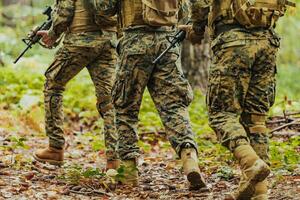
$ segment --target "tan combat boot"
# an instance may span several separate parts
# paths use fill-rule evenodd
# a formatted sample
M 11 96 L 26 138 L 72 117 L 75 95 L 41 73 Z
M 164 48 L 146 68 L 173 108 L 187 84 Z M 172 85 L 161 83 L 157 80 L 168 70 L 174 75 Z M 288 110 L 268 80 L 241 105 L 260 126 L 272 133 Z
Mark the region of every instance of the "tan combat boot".
M 33 155 L 34 158 L 38 161 L 42 162 L 46 162 L 53 165 L 57 165 L 59 166 L 63 164 L 64 154 L 64 150 L 62 149 L 57 149 L 52 147 L 48 147 L 48 148 L 37 150 Z
M 206 188 L 206 184 L 200 172 L 200 170 L 198 164 L 198 159 L 196 151 L 194 148 L 183 148 L 181 152 L 181 159 L 183 163 L 183 169 L 184 173 L 187 177 L 188 180 L 190 184 L 189 189 L 192 190 L 197 190 L 201 188 Z
M 120 160 L 107 160 L 106 169 L 107 170 L 111 169 L 115 169 L 115 170 L 119 168 L 120 166 Z
M 254 196 L 250 199 L 253 200 L 268 200 L 268 184 L 267 180 L 263 180 L 265 181 L 259 182 L 255 185 L 255 191 Z
M 238 190 L 233 194 L 233 199 L 239 200 L 250 199 L 254 196 L 256 188 L 256 186 L 259 182 L 264 181 L 267 176 L 269 175 L 270 171 L 269 167 L 264 161 L 260 159 L 256 153 L 250 145 L 242 145 L 237 147 L 234 151 L 234 155 L 238 160 L 240 164 L 242 171 L 243 174 L 240 182 Z
M 135 159 L 132 159 L 128 160 L 122 160 L 120 165 L 124 167 L 124 177 L 121 181 L 122 184 L 126 185 L 135 186 L 133 187 L 138 186 L 138 172 L 137 163 Z

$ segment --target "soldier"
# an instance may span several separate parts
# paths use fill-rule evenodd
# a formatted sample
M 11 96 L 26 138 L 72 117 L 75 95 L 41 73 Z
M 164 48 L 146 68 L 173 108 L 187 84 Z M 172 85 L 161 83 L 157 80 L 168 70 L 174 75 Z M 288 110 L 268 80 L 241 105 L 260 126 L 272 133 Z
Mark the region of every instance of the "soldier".
M 146 87 L 147 87 L 161 118 L 170 142 L 176 152 L 183 162 L 183 166 L 184 172 L 190 184 L 190 189 L 197 189 L 205 187 L 205 183 L 202 177 L 198 166 L 197 145 L 191 128 L 188 111 L 188 107 L 192 100 L 193 96 L 192 89 L 183 74 L 179 58 L 179 49 L 176 47 L 169 52 L 155 66 L 152 62 L 169 44 L 167 36 L 174 34 L 173 26 L 177 24 L 178 20 L 177 16 L 180 5 L 179 1 L 175 0 L 166 0 L 162 1 L 158 0 L 99 0 L 99 9 L 103 15 L 112 16 L 118 13 L 119 23 L 123 31 L 124 36 L 121 39 L 117 49 L 120 56 L 120 61 L 117 70 L 116 80 L 114 84 L 112 93 L 114 106 L 116 110 L 116 127 L 119 138 L 118 152 L 122 163 L 126 169 L 132 169 L 125 172 L 125 176 L 126 184 L 134 185 L 138 185 L 138 174 L 136 166 L 136 160 L 139 154 L 137 126 L 138 128 L 138 116 L 143 95 Z
M 113 43 L 116 39 L 116 20 L 112 18 L 106 18 L 98 16 L 88 8 L 83 0 L 60 0 L 56 2 L 54 9 L 52 26 L 49 31 L 41 31 L 37 33 L 43 36 L 42 41 L 48 46 L 52 46 L 63 33 L 65 34 L 63 45 L 56 54 L 54 61 L 47 70 L 45 74 L 46 78 L 46 82 L 44 88 L 44 95 L 46 118 L 45 122 L 46 126 L 46 133 L 49 138 L 49 147 L 39 150 L 34 154 L 34 158 L 39 161 L 49 162 L 50 164 L 59 165 L 63 164 L 65 138 L 64 140 L 62 101 L 65 85 L 85 67 L 87 68 L 95 87 L 97 99 L 97 109 L 104 121 L 104 131 L 106 150 L 107 164 L 107 168 L 117 168 L 118 164 L 116 149 L 115 149 L 117 138 L 115 131 L 113 107 L 111 103 L 111 90 L 113 82 L 116 57 Z
M 267 192 L 267 181 L 266 179 L 270 172 L 269 164 L 269 144 L 268 131 L 265 124 L 267 114 L 275 99 L 276 56 L 280 43 L 280 39 L 274 31 L 275 24 L 279 17 L 284 15 L 286 9 L 286 5 L 294 5 L 287 1 L 275 1 L 263 0 L 251 2 L 244 0 L 213 0 L 210 2 L 202 0 L 190 0 L 191 6 L 191 19 L 194 25 L 181 27 L 189 32 L 188 37 L 192 37 L 196 34 L 203 36 L 206 24 L 213 30 L 212 38 L 213 62 L 210 69 L 209 84 L 207 95 L 207 103 L 209 114 L 209 119 L 210 125 L 216 133 L 222 144 L 230 149 L 240 164 L 242 171 L 242 175 L 238 190 L 234 193 L 229 195 L 228 199 L 240 199 L 263 200 L 268 199 Z

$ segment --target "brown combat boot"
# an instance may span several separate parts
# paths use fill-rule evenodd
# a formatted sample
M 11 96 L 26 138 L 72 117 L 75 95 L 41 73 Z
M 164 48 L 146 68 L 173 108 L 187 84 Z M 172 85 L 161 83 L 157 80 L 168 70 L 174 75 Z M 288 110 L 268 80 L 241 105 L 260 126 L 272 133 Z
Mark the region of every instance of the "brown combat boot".
M 106 170 L 113 169 L 117 170 L 120 166 L 120 160 L 107 160 L 106 169 Z
M 268 184 L 267 180 L 263 180 L 265 181 L 259 182 L 255 185 L 255 191 L 254 196 L 250 199 L 253 200 L 268 200 Z
M 197 190 L 202 188 L 206 188 L 206 184 L 203 177 L 202 177 L 198 164 L 198 159 L 196 151 L 194 148 L 183 148 L 181 152 L 181 159 L 183 163 L 183 169 L 184 173 L 187 177 L 188 180 L 190 184 L 189 189 L 192 190 Z
M 37 161 L 42 162 L 46 162 L 53 165 L 57 165 L 59 166 L 63 164 L 64 154 L 64 150 L 62 149 L 57 149 L 52 147 L 48 147 L 48 148 L 37 150 L 33 155 L 33 156 Z
M 124 176 L 121 180 L 121 182 L 123 185 L 127 185 L 134 186 L 134 187 L 138 186 L 138 176 L 139 178 L 138 172 L 137 163 L 136 159 L 131 159 L 129 160 L 122 160 L 121 163 L 121 168 L 123 165 L 124 169 Z
M 269 174 L 270 173 L 270 169 L 268 165 L 262 160 L 261 160 L 253 149 L 250 145 L 242 145 L 237 147 L 234 151 L 234 155 L 238 160 L 240 164 L 242 170 L 242 174 L 243 174 L 240 182 L 238 190 L 233 194 L 233 199 L 239 200 L 250 199 L 255 195 L 257 183 L 264 181 Z

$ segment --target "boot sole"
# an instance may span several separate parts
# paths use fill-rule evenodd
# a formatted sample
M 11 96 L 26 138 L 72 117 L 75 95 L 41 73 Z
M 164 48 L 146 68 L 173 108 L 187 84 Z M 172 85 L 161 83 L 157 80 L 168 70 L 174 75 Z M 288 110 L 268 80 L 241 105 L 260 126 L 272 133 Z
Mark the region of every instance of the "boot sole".
M 270 173 L 270 171 L 269 167 L 265 166 L 263 166 L 260 171 L 251 178 L 250 179 L 245 185 L 243 189 L 241 190 L 240 194 L 236 199 L 238 200 L 251 199 L 255 192 L 255 184 L 262 181 L 266 179 Z
M 40 162 L 44 163 L 48 163 L 52 165 L 61 166 L 64 164 L 64 161 L 58 161 L 46 159 L 42 159 L 40 158 L 35 154 L 33 154 L 34 159 Z
M 189 189 L 192 190 L 198 190 L 202 188 L 206 188 L 206 185 L 200 173 L 195 171 L 191 172 L 187 175 L 187 177 L 188 181 L 190 182 L 190 186 Z

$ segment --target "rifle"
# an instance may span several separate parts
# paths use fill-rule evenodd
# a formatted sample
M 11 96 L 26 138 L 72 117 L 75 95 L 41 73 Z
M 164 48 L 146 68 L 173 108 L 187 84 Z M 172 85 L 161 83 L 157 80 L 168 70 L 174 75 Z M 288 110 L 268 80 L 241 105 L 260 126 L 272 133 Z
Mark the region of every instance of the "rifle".
M 169 35 L 167 38 L 167 39 L 170 43 L 170 46 L 161 53 L 152 63 L 153 64 L 157 64 L 160 59 L 168 52 L 169 52 L 170 49 L 175 47 L 176 45 L 176 44 L 180 43 L 185 39 L 186 35 L 186 31 L 182 30 L 178 31 L 175 35 L 175 36 L 172 37 L 174 39 L 170 40 L 171 37 Z
M 47 16 L 47 20 L 40 26 L 37 27 L 25 38 L 21 40 L 28 46 L 25 49 L 18 57 L 14 62 L 15 65 L 19 60 L 20 58 L 24 56 L 24 55 L 28 50 L 32 48 L 32 46 L 39 42 L 42 37 L 43 36 L 37 35 L 38 30 L 39 31 L 44 30 L 49 30 L 52 24 L 51 13 L 52 13 L 52 9 L 49 5 L 43 12 L 44 13 L 42 14 Z

